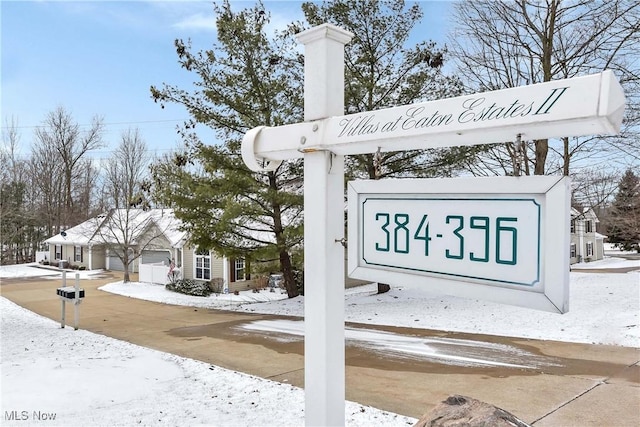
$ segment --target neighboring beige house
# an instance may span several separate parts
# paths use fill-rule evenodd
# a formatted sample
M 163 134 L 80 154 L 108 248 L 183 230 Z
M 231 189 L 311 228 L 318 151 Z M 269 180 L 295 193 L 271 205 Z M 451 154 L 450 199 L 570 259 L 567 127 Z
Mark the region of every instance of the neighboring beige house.
M 596 232 L 599 221 L 592 209 L 588 208 L 580 210 L 572 206 L 571 211 L 570 250 L 570 264 L 600 260 L 604 258 L 604 239 L 608 237 Z
M 65 267 L 72 265 L 81 266 L 91 270 L 96 269 L 104 269 L 106 265 L 105 250 L 104 246 L 100 244 L 96 245 L 93 240 L 98 229 L 105 219 L 106 215 L 100 215 L 62 232 L 46 240 L 45 243 L 49 245 L 49 254 L 45 259 L 52 265 L 59 265 Z
M 243 258 L 232 259 L 223 257 L 208 249 L 200 250 L 189 243 L 186 233 L 180 230 L 180 221 L 176 219 L 171 209 L 154 209 L 147 211 L 135 209 L 111 211 L 86 221 L 46 240 L 49 245 L 49 260 L 51 265 L 74 266 L 84 267 L 89 270 L 102 269 L 117 271 L 123 271 L 124 267 L 120 258 L 114 252 L 120 248 L 118 244 L 125 232 L 130 236 L 128 240 L 133 243 L 133 251 L 141 251 L 141 255 L 130 264 L 130 272 L 136 273 L 141 271 L 140 265 L 163 265 L 167 273 L 172 259 L 182 278 L 207 281 L 218 278 L 223 279 L 224 286 L 229 292 L 248 289 L 255 285 L 255 279 L 251 281 L 248 266 Z M 166 274 L 162 274 L 159 283 L 166 283 Z

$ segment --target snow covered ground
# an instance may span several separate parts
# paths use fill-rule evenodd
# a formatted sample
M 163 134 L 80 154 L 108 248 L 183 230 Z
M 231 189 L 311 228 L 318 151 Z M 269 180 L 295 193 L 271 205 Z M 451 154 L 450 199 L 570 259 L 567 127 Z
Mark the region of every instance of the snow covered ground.
M 27 263 L 29 264 L 9 265 L 0 265 L 0 278 L 16 278 L 39 277 L 45 277 L 55 279 L 61 278 L 62 271 L 55 267 L 42 266 L 37 263 Z M 69 280 L 74 279 L 77 272 L 82 280 L 94 278 L 102 273 L 102 270 L 82 271 L 66 270 L 67 278 Z
M 346 321 L 370 324 L 398 326 L 572 342 L 640 347 L 640 270 L 627 273 L 585 273 L 571 272 L 570 277 L 570 313 L 561 315 L 483 301 L 445 296 L 431 293 L 419 286 L 396 286 L 388 293 L 376 295 L 376 285 L 367 285 L 346 290 L 345 317 Z M 179 295 L 165 290 L 162 286 L 139 283 L 113 283 L 101 287 L 103 291 L 159 302 L 208 308 L 223 308 L 231 310 L 302 317 L 304 312 L 304 296 L 281 300 L 287 295 L 265 291 L 256 294 L 246 290 L 238 296 L 230 295 L 211 296 L 207 298 Z M 600 261 L 579 264 L 580 268 L 615 268 L 640 267 L 640 260 L 631 261 L 618 258 L 606 258 Z M 258 298 L 275 300 L 257 304 L 250 303 Z
M 231 371 L 197 361 L 149 349 L 82 330 L 60 329 L 58 323 L 26 310 L 0 297 L 1 323 L 1 385 L 0 424 L 4 426 L 26 426 L 30 425 L 65 426 L 203 425 L 216 426 L 304 426 L 304 391 L 299 388 Z M 415 423 L 413 419 L 348 402 L 346 406 L 346 421 L 349 426 L 406 426 Z
M 46 425 L 206 425 L 227 426 L 248 425 L 304 425 L 304 390 L 137 346 L 82 330 L 60 329 L 57 322 L 42 318 L 0 297 L 1 323 L 1 341 L 0 352 L 2 385 L 0 411 L 1 425 L 42 425 L 44 417 L 48 418 Z M 373 284 L 346 291 L 346 319 L 353 322 L 437 329 L 565 341 L 640 347 L 640 271 L 627 273 L 571 273 L 571 305 L 569 314 L 561 315 L 479 301 L 431 294 L 420 287 L 394 287 L 387 294 L 377 295 Z M 303 314 L 304 298 L 284 299 L 286 295 L 276 292 L 242 292 L 239 296 L 225 295 L 203 298 L 174 294 L 157 285 L 113 283 L 101 288 L 106 291 L 165 303 L 299 316 Z M 402 426 L 411 425 L 416 420 L 348 402 L 346 413 L 347 426 L 369 425 Z M 301 324 L 295 321 L 285 324 L 276 322 L 252 324 L 249 328 L 300 336 Z M 588 264 L 592 268 L 620 268 L 638 266 L 638 261 L 608 258 Z M 0 277 L 26 277 L 34 274 L 35 267 L 16 266 L 9 268 L 2 266 Z M 386 334 L 370 345 L 390 340 Z

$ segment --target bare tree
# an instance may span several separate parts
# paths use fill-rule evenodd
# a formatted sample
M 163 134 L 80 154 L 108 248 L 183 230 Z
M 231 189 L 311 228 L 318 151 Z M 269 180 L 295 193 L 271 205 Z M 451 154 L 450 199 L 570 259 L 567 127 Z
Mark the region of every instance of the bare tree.
M 584 168 L 572 178 L 574 199 L 583 206 L 589 207 L 596 210 L 605 208 L 610 205 L 613 196 L 616 192 L 621 175 L 613 171 L 603 168 Z
M 33 151 L 50 152 L 55 154 L 54 160 L 58 163 L 55 168 L 50 168 L 61 174 L 62 184 L 62 207 L 58 221 L 58 226 L 72 226 L 86 219 L 82 216 L 76 206 L 77 201 L 74 197 L 74 186 L 83 175 L 81 166 L 86 159 L 87 153 L 102 146 L 102 133 L 103 127 L 102 120 L 95 116 L 88 130 L 81 130 L 79 125 L 73 120 L 70 114 L 63 107 L 59 107 L 48 114 L 41 127 L 36 128 L 35 134 L 36 144 Z
M 608 229 L 610 210 L 613 198 L 618 188 L 618 184 L 621 174 L 617 171 L 610 168 L 602 167 L 596 167 L 592 168 L 583 168 L 579 172 L 572 175 L 573 192 L 572 195 L 572 202 L 584 208 L 590 208 L 597 216 L 600 222 L 600 230 L 604 231 Z
M 5 119 L 6 124 L 2 131 L 2 145 L 0 145 L 0 162 L 2 166 L 0 173 L 0 263 L 20 263 L 25 261 L 27 245 L 26 236 L 26 227 L 28 223 L 25 193 L 26 188 L 24 163 L 19 156 L 19 142 L 20 136 L 18 132 L 16 119 Z
M 542 2 L 523 0 L 504 2 L 479 0 L 456 3 L 455 10 L 456 30 L 453 35 L 452 50 L 458 61 L 460 73 L 468 84 L 470 90 L 486 91 L 562 79 L 609 69 L 614 70 L 625 90 L 630 106 L 624 119 L 629 131 L 638 125 L 638 86 L 640 79 L 640 66 L 637 61 L 637 47 L 640 42 L 640 3 L 632 0 L 616 0 L 597 2 L 586 0 L 567 1 L 553 0 Z M 588 155 L 594 145 L 603 139 L 561 138 L 556 149 L 552 146 L 551 154 L 556 156 L 554 168 L 568 176 L 571 159 L 580 155 Z M 550 152 L 548 139 L 525 142 L 522 156 L 516 162 L 524 162 L 523 173 L 545 174 L 548 161 L 547 157 Z M 612 145 L 637 153 L 637 149 L 626 138 L 610 138 L 603 141 Z M 512 159 L 503 161 L 505 165 L 513 164 L 516 150 L 510 149 L 507 153 Z
M 20 143 L 19 145 L 20 136 L 18 130 L 18 122 L 13 116 L 11 119 L 5 118 L 5 125 L 2 129 L 2 144 L 0 147 L 0 157 L 3 167 L 0 171 L 0 178 L 1 182 L 8 182 L 12 180 L 22 181 L 24 177 L 22 163 L 20 159 Z
M 122 133 L 120 143 L 105 167 L 105 178 L 104 187 L 108 202 L 115 208 L 110 210 L 104 226 L 100 228 L 99 237 L 109 250 L 110 255 L 115 255 L 120 259 L 124 267 L 124 281 L 129 282 L 129 272 L 131 263 L 141 255 L 143 250 L 148 246 L 153 246 L 154 242 L 161 236 L 163 230 L 159 229 L 153 215 L 148 213 L 141 186 L 147 175 L 150 158 L 146 144 L 137 129 L 128 129 Z
M 57 160 L 57 156 L 53 147 L 47 144 L 37 144 L 32 147 L 31 157 L 29 161 L 29 173 L 32 181 L 32 185 L 35 190 L 34 195 L 35 211 L 37 211 L 45 226 L 46 234 L 50 236 L 59 233 L 64 224 L 62 217 L 64 208 L 63 193 L 63 174 L 61 163 Z
M 99 174 L 99 170 L 91 159 L 84 159 L 77 165 L 77 171 L 74 175 L 74 179 L 75 183 L 73 193 L 73 198 L 76 202 L 76 206 L 75 210 L 78 216 L 84 218 L 89 218 L 99 213 L 105 211 L 96 208 L 96 203 L 99 196 L 96 195 L 96 187 L 98 186 Z
M 119 209 L 113 209 L 107 214 L 103 223 L 99 228 L 94 238 L 106 247 L 110 256 L 115 256 L 121 261 L 124 267 L 124 282 L 130 282 L 130 268 L 134 261 L 139 258 L 148 249 L 160 249 L 163 235 L 174 223 L 172 210 L 165 211 L 158 209 L 149 211 L 137 208 L 128 207 Z
M 137 129 L 127 129 L 122 133 L 120 143 L 105 167 L 105 190 L 109 199 L 115 208 L 124 208 L 131 205 L 136 206 L 142 205 L 143 199 L 141 184 L 148 176 L 148 168 L 150 160 L 150 156 L 145 142 Z

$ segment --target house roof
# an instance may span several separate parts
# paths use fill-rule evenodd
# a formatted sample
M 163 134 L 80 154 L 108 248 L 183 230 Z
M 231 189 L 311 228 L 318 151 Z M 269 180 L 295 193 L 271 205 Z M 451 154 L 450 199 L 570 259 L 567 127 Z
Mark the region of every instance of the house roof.
M 592 208 L 583 208 L 582 211 L 574 207 L 571 207 L 571 218 L 574 219 L 590 219 L 595 221 L 596 222 L 600 222 Z
M 172 209 L 153 209 L 146 211 L 139 209 L 114 209 L 108 213 L 99 215 L 46 240 L 44 243 L 88 246 L 105 242 L 117 243 L 124 240 L 125 233 L 129 236 L 127 240 L 134 241 L 136 237 L 141 235 L 152 226 L 155 225 L 168 241 L 172 247 L 182 247 L 186 240 L 186 233 L 180 230 L 181 222 L 175 217 Z
M 58 245 L 71 245 L 86 246 L 90 244 L 98 229 L 106 217 L 106 214 L 101 214 L 75 226 L 63 231 L 60 233 L 46 240 L 44 243 Z
M 186 243 L 187 237 L 187 233 L 180 230 L 181 221 L 175 217 L 173 209 L 154 209 L 151 215 L 151 219 L 163 233 L 173 248 L 174 247 L 182 247 Z

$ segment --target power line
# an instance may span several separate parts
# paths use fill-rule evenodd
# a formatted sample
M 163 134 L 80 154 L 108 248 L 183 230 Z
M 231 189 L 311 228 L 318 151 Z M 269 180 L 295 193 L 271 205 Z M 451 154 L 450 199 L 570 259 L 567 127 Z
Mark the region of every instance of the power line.
M 165 120 L 154 120 L 140 121 L 124 122 L 120 122 L 102 123 L 103 126 L 130 125 L 137 124 L 155 123 L 159 123 L 178 122 L 189 120 L 187 119 L 169 119 Z M 47 128 L 51 126 L 45 124 L 43 125 L 17 126 L 2 126 L 2 129 L 8 129 L 12 128 L 19 129 L 26 129 Z M 93 126 L 93 124 L 78 124 L 77 127 L 86 127 Z

